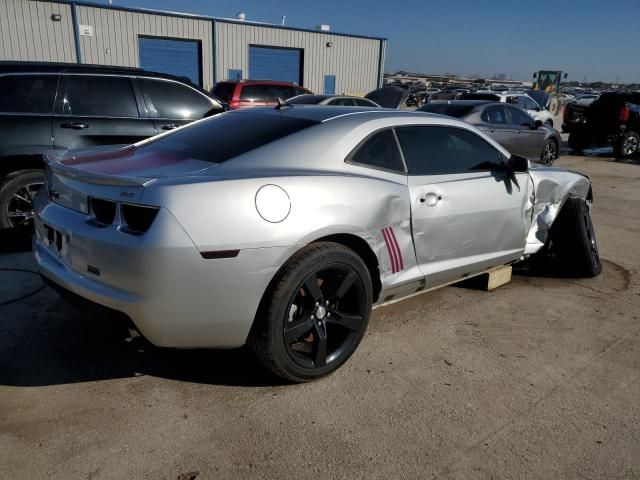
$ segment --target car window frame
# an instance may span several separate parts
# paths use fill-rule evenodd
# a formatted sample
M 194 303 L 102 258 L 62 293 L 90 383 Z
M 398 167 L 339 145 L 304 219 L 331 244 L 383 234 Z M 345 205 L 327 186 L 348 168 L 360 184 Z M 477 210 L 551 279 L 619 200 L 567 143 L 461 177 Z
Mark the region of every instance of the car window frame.
M 472 130 L 460 126 L 454 125 L 430 124 L 408 124 L 393 127 L 395 134 L 395 130 L 410 127 L 433 128 L 444 128 L 460 130 L 472 134 L 495 151 L 498 157 L 498 163 L 501 168 L 484 169 L 460 171 L 433 173 L 426 173 L 412 174 L 409 170 L 399 138 L 396 133 L 396 138 L 408 176 L 416 177 L 433 176 L 460 175 L 470 175 L 478 173 L 487 173 L 501 171 L 506 167 L 506 160 L 501 151 L 477 133 Z
M 25 72 L 18 71 L 14 72 L 9 72 L 0 74 L 0 77 L 15 76 L 53 76 L 57 77 L 56 85 L 51 110 L 49 113 L 23 112 L 18 112 L 0 111 L 0 114 L 4 116 L 39 116 L 50 117 L 54 115 L 56 111 L 56 107 L 61 84 L 61 74 L 58 72 Z
M 133 76 L 129 75 L 114 74 L 75 72 L 61 72 L 55 102 L 53 115 L 62 117 L 75 118 L 121 119 L 148 119 L 148 113 L 143 103 L 141 103 L 142 99 L 138 91 L 136 91 L 137 86 Z M 69 114 L 64 112 L 64 99 L 67 93 L 69 77 L 74 77 L 77 76 L 102 77 L 108 77 L 127 78 L 130 83 L 138 112 L 138 116 L 128 116 L 94 115 L 78 114 Z
M 508 126 L 513 127 L 519 127 L 517 128 L 527 127 L 531 128 L 533 125 L 535 120 L 524 110 L 519 107 L 515 105 L 509 105 L 505 107 L 505 112 L 509 121 Z M 526 116 L 530 121 L 527 125 L 521 124 L 513 123 L 513 119 L 511 111 L 513 109 Z
M 398 138 L 395 132 L 395 128 L 391 126 L 386 127 L 380 128 L 366 135 L 350 152 L 345 158 L 344 162 L 350 165 L 384 172 L 399 175 L 406 178 L 409 175 L 407 166 Z M 365 145 L 368 141 L 376 135 L 387 130 L 390 130 L 394 138 L 394 143 L 399 154 L 402 164 L 404 170 L 402 171 L 381 167 L 356 161 L 353 158 L 359 151 L 361 147 Z
M 505 106 L 510 104 L 504 104 L 500 103 L 496 104 L 487 105 L 482 111 L 480 115 L 481 120 L 488 125 L 494 125 L 498 126 L 505 127 L 509 126 L 509 118 L 506 112 Z M 502 114 L 506 121 L 505 123 L 494 123 L 490 122 L 487 111 L 490 109 L 502 109 Z M 487 121 L 484 117 L 486 113 L 487 117 Z
M 199 120 L 202 118 L 189 119 L 165 117 L 156 115 L 153 112 L 158 112 L 149 95 L 146 94 L 141 84 L 137 82 L 141 80 L 162 81 L 160 82 L 175 83 L 192 90 L 210 102 L 210 110 L 217 107 L 216 102 L 211 98 L 189 84 L 181 82 L 176 80 L 158 77 L 138 75 L 135 77 L 146 112 L 149 118 L 156 120 L 185 120 L 194 121 Z

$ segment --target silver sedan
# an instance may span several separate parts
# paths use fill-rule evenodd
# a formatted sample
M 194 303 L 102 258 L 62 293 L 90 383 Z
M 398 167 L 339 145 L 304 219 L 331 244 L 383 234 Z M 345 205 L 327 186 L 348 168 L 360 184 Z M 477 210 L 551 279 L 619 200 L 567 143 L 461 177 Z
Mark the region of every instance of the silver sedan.
M 530 168 L 527 159 L 511 155 L 499 143 L 467 123 L 437 115 L 389 110 L 341 107 L 281 106 L 225 113 L 127 147 L 49 156 L 44 187 L 36 201 L 35 255 L 41 273 L 65 295 L 127 315 L 146 338 L 158 346 L 185 348 L 233 348 L 249 343 L 267 368 L 289 381 L 306 381 L 333 372 L 349 358 L 363 337 L 373 305 L 380 305 L 480 274 L 501 266 L 543 255 L 574 275 L 595 276 L 601 270 L 589 209 L 592 197 L 590 180 L 580 174 L 553 168 Z

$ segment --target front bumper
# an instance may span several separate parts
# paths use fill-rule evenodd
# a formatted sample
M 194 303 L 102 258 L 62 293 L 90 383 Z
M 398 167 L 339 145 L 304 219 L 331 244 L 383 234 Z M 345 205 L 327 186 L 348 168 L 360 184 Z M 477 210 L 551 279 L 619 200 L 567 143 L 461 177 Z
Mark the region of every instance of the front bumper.
M 88 221 L 86 215 L 48 201 L 43 194 L 36 201 L 34 252 L 38 268 L 43 276 L 67 290 L 88 300 L 125 314 L 151 343 L 159 346 L 181 348 L 232 348 L 244 345 L 262 296 L 279 267 L 292 252 L 292 246 L 241 250 L 237 257 L 206 260 L 200 254 L 187 234 L 169 211 L 161 209 L 149 231 L 139 237 L 119 231 L 115 226 L 99 227 Z M 52 229 L 54 241 L 49 240 Z

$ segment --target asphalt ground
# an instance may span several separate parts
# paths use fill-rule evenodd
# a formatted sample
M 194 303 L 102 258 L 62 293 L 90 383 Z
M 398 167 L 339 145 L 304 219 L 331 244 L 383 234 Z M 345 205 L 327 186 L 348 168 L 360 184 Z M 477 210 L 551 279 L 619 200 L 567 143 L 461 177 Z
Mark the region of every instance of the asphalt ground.
M 375 311 L 366 336 L 351 360 L 333 376 L 305 385 L 283 385 L 263 373 L 247 351 L 169 351 L 153 349 L 131 336 L 124 325 L 87 316 L 72 309 L 35 276 L 27 239 L 2 237 L 0 260 L 0 479 L 164 479 L 275 478 L 635 479 L 640 479 L 640 254 L 640 161 L 616 162 L 604 152 L 562 157 L 556 164 L 588 174 L 594 183 L 595 202 L 592 214 L 603 262 L 603 273 L 593 280 L 518 276 L 492 293 L 450 286 Z

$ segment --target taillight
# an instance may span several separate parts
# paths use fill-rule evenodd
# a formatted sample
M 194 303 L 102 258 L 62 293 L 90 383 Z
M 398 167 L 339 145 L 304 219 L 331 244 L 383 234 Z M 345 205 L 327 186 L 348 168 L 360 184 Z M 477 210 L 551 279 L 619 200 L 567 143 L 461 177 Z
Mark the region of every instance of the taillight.
M 155 218 L 160 208 L 147 206 L 127 204 L 121 204 L 121 211 L 124 230 L 130 233 L 137 234 L 143 234 L 149 229 Z
M 97 222 L 104 225 L 108 225 L 112 224 L 115 218 L 117 204 L 113 201 L 106 200 L 95 198 L 90 198 L 89 201 L 90 207 L 90 211 L 94 217 Z
M 619 121 L 622 123 L 626 123 L 628 119 L 630 114 L 630 110 L 628 106 L 626 105 L 620 109 L 619 114 Z

